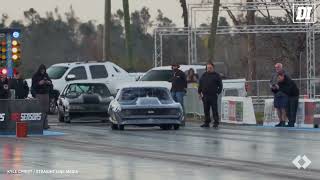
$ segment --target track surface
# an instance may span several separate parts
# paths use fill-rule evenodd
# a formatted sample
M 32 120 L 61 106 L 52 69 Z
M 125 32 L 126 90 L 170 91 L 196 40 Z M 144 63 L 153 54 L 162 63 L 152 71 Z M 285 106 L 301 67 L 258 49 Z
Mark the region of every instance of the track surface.
M 320 176 L 320 130 L 296 130 L 238 126 L 222 126 L 219 130 L 199 128 L 197 123 L 190 124 L 178 131 L 163 131 L 158 128 L 141 128 L 129 127 L 124 131 L 111 131 L 107 124 L 99 123 L 82 123 L 62 124 L 56 122 L 56 117 L 50 116 L 51 131 L 65 132 L 64 136 L 57 136 L 29 137 L 25 139 L 17 139 L 13 137 L 0 137 L 0 179 L 8 180 L 69 179 L 80 180 L 84 179 L 107 180 L 139 180 L 143 179 L 150 180 L 177 179 L 186 180 L 219 179 L 235 180 L 250 179 L 263 179 L 267 180 L 274 179 L 311 179 L 318 180 Z M 8 170 L 76 170 L 76 174 L 68 173 L 39 173 L 8 174 Z M 298 170 L 291 162 L 298 155 L 306 155 L 313 163 L 305 170 Z

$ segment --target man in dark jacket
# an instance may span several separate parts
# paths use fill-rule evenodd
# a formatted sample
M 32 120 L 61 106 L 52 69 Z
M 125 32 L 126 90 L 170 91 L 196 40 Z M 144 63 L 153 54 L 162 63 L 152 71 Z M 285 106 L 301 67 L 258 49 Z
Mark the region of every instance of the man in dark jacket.
M 37 72 L 33 75 L 32 80 L 32 89 L 34 92 L 37 99 L 39 99 L 40 103 L 42 107 L 42 111 L 44 118 L 44 129 L 48 129 L 49 127 L 47 118 L 47 114 L 49 110 L 49 94 L 50 90 L 52 87 L 52 82 L 47 73 L 46 72 L 46 68 L 44 64 L 40 65 Z
M 21 74 L 18 72 L 16 72 L 15 75 L 15 79 L 12 79 L 10 84 L 10 88 L 15 90 L 15 98 L 18 99 L 23 99 L 27 98 L 29 92 L 29 88 L 27 82 L 23 79 Z
M 1 75 L 0 80 L 0 99 L 8 99 L 10 95 L 9 85 L 8 80 L 5 74 L 1 74 L 0 77 Z
M 173 99 L 177 102 L 179 102 L 184 108 L 184 102 L 183 100 L 186 93 L 187 83 L 186 76 L 184 72 L 180 70 L 179 71 L 180 66 L 176 64 L 174 64 L 173 66 L 172 64 L 173 76 L 171 80 L 172 82 L 171 94 Z
M 209 62 L 206 66 L 206 71 L 202 76 L 200 79 L 199 84 L 198 91 L 199 95 L 203 102 L 205 117 L 205 121 L 203 125 L 200 126 L 203 127 L 209 127 L 210 121 L 211 123 L 210 112 L 210 108 L 212 109 L 213 113 L 214 123 L 213 127 L 217 129 L 219 124 L 218 101 L 218 96 L 222 91 L 223 87 L 222 80 L 219 74 L 214 71 L 214 64 Z
M 288 119 L 289 121 L 287 126 L 285 127 L 294 127 L 296 119 L 296 115 L 298 107 L 299 99 L 299 90 L 297 86 L 294 82 L 294 81 L 289 78 L 285 73 L 284 71 L 280 71 L 278 74 L 278 83 L 273 92 L 278 93 L 276 92 L 281 92 L 287 95 L 288 97 L 288 101 L 286 110 Z

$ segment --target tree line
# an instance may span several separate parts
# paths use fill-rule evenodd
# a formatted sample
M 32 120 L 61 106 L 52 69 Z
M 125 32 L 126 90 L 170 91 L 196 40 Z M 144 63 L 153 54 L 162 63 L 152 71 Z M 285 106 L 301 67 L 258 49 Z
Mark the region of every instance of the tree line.
M 130 71 L 145 71 L 153 67 L 153 53 L 154 43 L 152 31 L 155 27 L 177 27 L 170 17 L 165 16 L 161 10 L 158 10 L 156 17 L 151 17 L 148 7 L 144 7 L 129 14 L 124 12 L 127 8 L 117 10 L 116 13 L 105 14 L 110 16 L 110 28 L 105 28 L 105 26 L 94 21 L 83 22 L 76 14 L 71 6 L 68 12 L 62 13 L 56 8 L 42 16 L 33 8 L 23 11 L 24 19 L 9 21 L 8 15 L 2 13 L 0 28 L 18 28 L 22 29 L 22 64 L 21 69 L 28 78 L 35 71 L 37 66 L 42 63 L 48 66 L 54 64 L 63 62 L 86 61 L 94 60 L 98 61 L 107 59 L 116 63 Z M 231 78 L 247 77 L 249 79 L 268 79 L 273 68 L 273 64 L 277 62 L 283 62 L 293 77 L 298 77 L 301 69 L 304 78 L 306 74 L 305 47 L 305 42 L 304 33 L 299 34 L 257 34 L 249 40 L 247 34 L 221 35 L 214 37 L 200 35 L 197 37 L 198 57 L 199 61 L 204 63 L 213 57 L 215 61 L 223 62 L 227 70 L 226 75 Z M 179 63 L 186 64 L 188 51 L 187 44 L 187 37 L 181 36 L 172 36 L 163 38 L 163 58 L 166 65 L 174 62 Z M 290 24 L 290 17 L 286 16 L 282 17 L 260 16 L 254 15 L 254 19 L 250 23 L 259 24 Z M 232 21 L 228 21 L 225 17 L 221 17 L 217 20 L 218 26 L 230 26 L 248 23 L 246 14 L 235 15 L 228 11 Z M 181 9 L 184 25 L 187 26 L 188 19 L 186 6 L 182 0 Z M 201 27 L 213 27 L 211 22 L 201 24 Z M 255 72 L 254 76 L 248 74 L 248 65 Z M 106 41 L 105 36 L 106 31 L 110 33 L 109 37 L 110 41 Z M 104 47 L 110 46 L 109 53 L 104 53 Z M 248 46 L 249 41 L 251 44 L 251 54 L 249 57 Z M 126 31 L 131 32 L 128 39 L 132 42 L 127 43 L 128 35 Z M 125 26 L 126 23 L 130 23 L 129 31 Z M 319 63 L 318 53 L 316 53 L 316 59 Z M 215 43 L 214 49 L 212 46 L 213 39 Z M 127 51 L 130 46 L 132 48 L 131 52 Z M 106 4 L 106 9 L 112 6 L 107 4 Z M 320 44 L 316 41 L 316 47 Z M 209 52 L 213 49 L 216 52 Z M 124 19 L 129 17 L 129 21 Z

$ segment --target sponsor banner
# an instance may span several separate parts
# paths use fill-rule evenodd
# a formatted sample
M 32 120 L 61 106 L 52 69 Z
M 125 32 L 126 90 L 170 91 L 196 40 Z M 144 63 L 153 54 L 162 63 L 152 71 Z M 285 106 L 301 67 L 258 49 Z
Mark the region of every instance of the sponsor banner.
M 0 122 L 4 121 L 5 119 L 5 113 L 0 113 Z
M 18 122 L 21 121 L 40 121 L 41 119 L 42 113 L 12 113 L 11 116 L 11 120 L 14 121 Z
M 222 100 L 221 118 L 222 122 L 240 124 L 256 124 L 256 121 L 253 108 L 252 100 L 251 98 L 243 97 L 223 97 Z

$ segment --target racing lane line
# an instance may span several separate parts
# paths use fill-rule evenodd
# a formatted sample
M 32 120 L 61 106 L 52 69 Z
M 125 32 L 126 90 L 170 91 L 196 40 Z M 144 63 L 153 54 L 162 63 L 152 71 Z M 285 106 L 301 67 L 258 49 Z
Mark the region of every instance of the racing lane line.
M 210 132 L 214 132 L 211 134 L 226 135 L 239 135 L 257 137 L 262 137 L 262 139 L 265 139 L 266 135 L 268 138 L 274 138 L 278 140 L 280 139 L 289 140 L 297 140 L 308 141 L 319 142 L 320 144 L 320 140 L 318 139 L 298 137 L 286 136 L 286 137 L 279 135 L 280 136 L 274 135 L 274 133 L 287 133 L 297 135 L 307 135 L 304 133 L 298 133 L 290 131 L 282 132 L 276 131 L 272 131 L 262 132 L 265 133 L 269 133 L 273 132 L 273 134 L 250 134 L 246 133 L 228 132 L 224 131 L 226 130 L 239 131 L 249 131 L 246 129 L 231 129 L 222 127 L 224 128 L 217 130 L 208 129 Z M 208 135 L 203 132 L 208 132 L 207 129 L 199 129 L 199 128 L 196 129 L 188 127 L 182 129 L 178 131 L 174 131 L 178 136 L 178 134 L 185 135 L 191 135 L 189 134 L 182 134 L 182 133 L 186 132 L 182 130 L 186 130 L 195 132 L 199 132 L 201 133 L 194 136 L 200 137 L 204 137 L 217 138 L 214 136 L 206 136 Z M 130 131 L 130 129 L 125 132 L 132 132 L 136 130 L 136 132 L 144 132 L 144 130 L 135 129 Z M 101 128 L 98 129 L 98 126 L 88 126 L 93 128 L 94 129 L 101 130 Z M 257 130 L 249 130 L 252 132 L 259 132 L 258 128 Z M 313 134 L 306 134 L 314 138 Z M 162 130 L 156 130 L 152 132 L 159 132 Z M 240 139 L 239 140 L 245 141 L 247 140 Z M 230 140 L 234 140 L 232 137 Z M 173 133 L 168 133 L 171 134 Z
M 294 167 L 291 168 L 286 166 L 276 165 L 264 163 L 259 163 L 248 161 L 228 159 L 224 158 L 210 157 L 195 155 L 190 154 L 176 153 L 149 150 L 141 149 L 118 147 L 111 144 L 106 146 L 99 144 L 94 143 L 59 139 L 62 141 L 53 141 L 49 143 L 52 145 L 58 146 L 73 150 L 77 150 L 87 152 L 91 152 L 104 154 L 107 153 L 132 157 L 146 158 L 185 164 L 203 166 L 210 167 L 214 167 L 243 172 L 253 172 L 258 174 L 269 175 L 277 177 L 284 178 L 311 180 L 318 180 L 320 175 L 320 171 L 313 169 L 309 169 L 306 171 L 298 170 Z M 47 144 L 48 141 L 43 142 L 43 139 L 39 138 L 28 139 L 28 141 L 36 143 Z
M 166 135 L 188 137 L 196 137 L 208 139 L 213 140 L 211 139 L 222 140 L 238 141 L 247 142 L 267 144 L 275 144 L 270 140 L 266 140 L 265 137 L 261 139 L 257 140 L 248 140 L 248 139 L 247 137 L 246 139 L 244 134 L 243 138 L 239 138 L 233 137 L 235 138 L 228 137 L 209 135 L 201 135 L 186 133 L 185 132 L 185 131 L 178 130 L 180 131 L 171 131 L 174 132 L 178 132 L 176 133 L 170 133 L 164 134 L 159 132 L 164 132 L 166 131 L 159 130 L 151 131 L 154 135 L 147 133 L 149 134 L 141 134 L 146 132 L 145 131 L 141 131 L 137 130 L 138 131 L 127 131 L 109 131 L 112 132 L 117 132 L 112 134 L 121 135 L 128 135 L 138 137 L 149 138 L 168 139 L 167 137 L 163 137 L 155 136 L 157 135 L 155 134 L 162 135 Z M 92 132 L 88 132 L 88 129 L 78 130 L 72 129 L 72 131 L 78 132 L 82 132 L 87 134 L 96 135 L 100 135 L 102 134 Z M 289 139 L 295 142 L 297 141 L 295 140 L 307 140 L 308 142 L 308 139 L 289 138 L 288 139 L 284 138 L 282 139 L 286 141 L 287 143 Z M 219 133 L 215 133 L 213 134 L 219 135 Z M 224 135 L 228 135 L 226 132 Z M 280 139 L 276 138 L 274 139 L 278 140 Z M 137 132 L 140 134 L 135 133 L 133 132 Z M 172 140 L 176 142 L 178 141 L 174 140 Z M 314 141 L 316 142 L 320 142 L 320 141 Z M 102 129 L 98 129 L 96 130 L 100 130 Z

